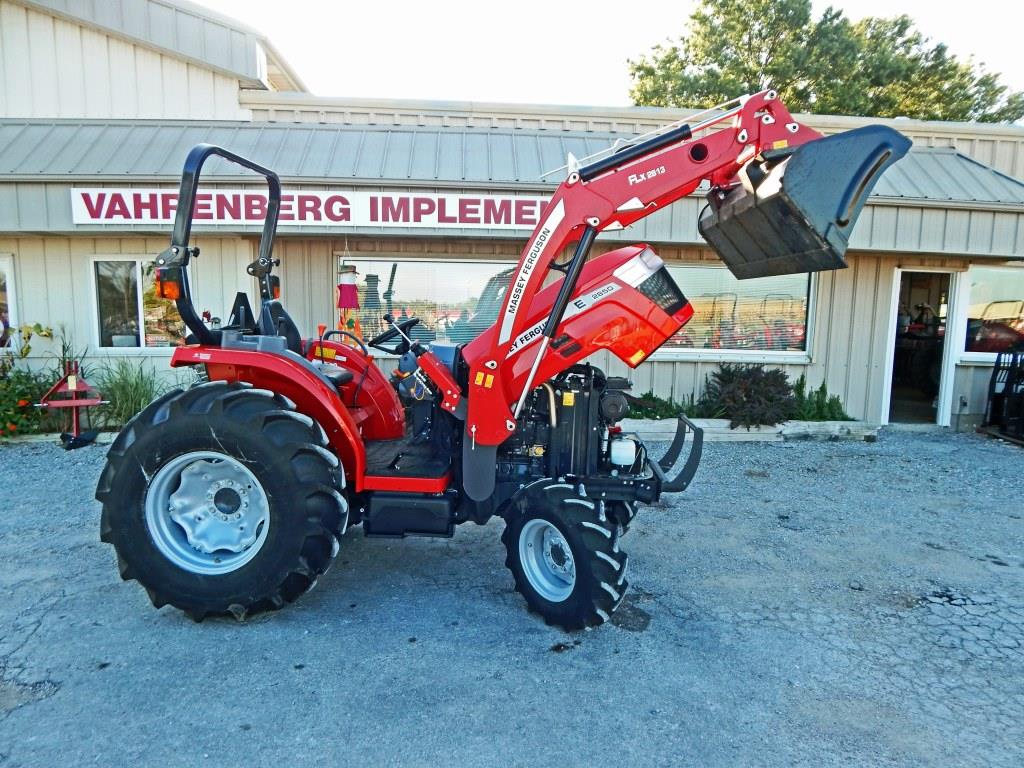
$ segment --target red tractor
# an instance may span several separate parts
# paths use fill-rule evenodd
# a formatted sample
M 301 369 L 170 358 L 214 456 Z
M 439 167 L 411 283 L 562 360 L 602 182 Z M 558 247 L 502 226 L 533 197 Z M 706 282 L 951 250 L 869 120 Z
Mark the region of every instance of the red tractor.
M 634 369 L 692 318 L 692 308 L 652 247 L 636 244 L 587 259 L 598 233 L 621 229 L 691 193 L 705 180 L 712 188 L 698 227 L 739 278 L 843 268 L 847 238 L 878 176 L 909 149 L 909 141 L 888 127 L 872 126 L 825 138 L 796 122 L 771 90 L 726 104 L 693 125 L 676 124 L 569 168 L 523 250 L 494 323 L 467 344 L 421 343 L 413 330 L 419 320 L 384 318 L 390 328 L 367 342 L 341 343 L 336 333 L 304 338 L 280 301 L 272 249 L 280 201 L 280 182 L 273 172 L 221 148 L 200 144 L 186 158 L 171 246 L 156 258 L 159 295 L 173 300 L 192 336 L 173 354 L 171 366 L 196 368 L 204 383 L 162 396 L 134 418 L 113 443 L 95 495 L 102 504 L 102 539 L 116 548 L 122 578 L 139 580 L 156 606 L 172 604 L 198 620 L 210 615 L 246 616 L 284 606 L 311 588 L 332 562 L 346 529 L 360 523 L 366 536 L 452 536 L 456 525 L 503 517 L 507 565 L 529 606 L 551 624 L 574 630 L 606 622 L 626 594 L 627 557 L 620 544 L 639 506 L 688 487 L 700 461 L 702 434 L 684 417 L 665 456 L 653 459 L 640 440 L 617 426 L 627 412 L 627 379 L 608 376 L 585 360 L 605 349 Z M 213 154 L 262 174 L 269 184 L 268 211 L 257 258 L 248 269 L 261 286 L 258 313 L 240 293 L 225 327 L 206 327 L 191 302 L 187 267 L 199 249 L 188 245 L 201 166 Z M 389 381 L 371 361 L 368 346 L 398 356 L 398 373 Z M 689 432 L 693 447 L 679 471 L 675 469 Z M 562 275 L 542 288 L 553 269 Z M 572 257 L 558 258 L 575 242 Z

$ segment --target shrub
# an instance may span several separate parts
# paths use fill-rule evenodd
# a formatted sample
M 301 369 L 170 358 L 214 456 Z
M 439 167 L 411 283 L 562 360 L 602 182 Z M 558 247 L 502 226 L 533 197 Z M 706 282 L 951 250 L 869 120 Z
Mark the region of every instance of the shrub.
M 101 368 L 95 384 L 105 399 L 111 402 L 98 408 L 98 417 L 103 426 L 120 428 L 154 399 L 165 392 L 168 387 L 154 370 L 138 361 L 122 358 Z
M 756 364 L 738 364 L 722 363 L 719 370 L 712 374 L 701 399 L 708 408 L 724 413 L 733 429 L 739 426 L 774 425 L 790 418 L 795 406 L 795 400 L 792 387 L 785 372 L 778 368 L 768 369 Z
M 629 418 L 646 419 L 659 419 L 676 418 L 684 408 L 671 400 L 660 397 L 649 391 L 638 397 L 629 397 Z
M 34 407 L 53 383 L 52 379 L 46 374 L 9 366 L 0 379 L 0 435 L 11 436 L 41 431 L 47 415 L 45 409 Z
M 35 406 L 57 378 L 48 374 L 19 367 L 20 362 L 31 353 L 33 337 L 48 339 L 52 337 L 52 329 L 37 324 L 24 324 L 8 337 L 9 346 L 0 351 L 0 435 L 11 436 L 41 431 L 47 419 L 47 411 Z
M 57 341 L 59 349 L 51 355 L 53 359 L 53 369 L 56 379 L 64 376 L 68 369 L 68 365 L 77 362 L 79 375 L 91 383 L 94 372 L 91 366 L 85 362 L 88 354 L 88 345 L 80 350 L 76 350 L 64 326 L 61 326 L 59 336 Z
M 630 409 L 627 417 L 642 419 L 658 419 L 677 418 L 680 413 L 690 418 L 718 418 L 725 415 L 713 405 L 702 398 L 698 400 L 690 394 L 683 403 L 678 403 L 673 400 L 660 397 L 649 391 L 638 397 L 629 396 Z
M 795 403 L 792 418 L 807 421 L 848 421 L 852 419 L 845 411 L 838 395 L 829 395 L 824 380 L 819 388 L 807 393 L 806 388 L 806 378 L 802 373 L 793 386 Z

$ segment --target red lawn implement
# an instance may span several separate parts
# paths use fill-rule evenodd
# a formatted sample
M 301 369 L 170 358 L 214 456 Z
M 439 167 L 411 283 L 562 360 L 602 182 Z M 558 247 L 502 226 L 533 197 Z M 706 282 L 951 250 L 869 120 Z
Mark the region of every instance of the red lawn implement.
M 619 545 L 640 504 L 688 487 L 700 462 L 702 432 L 680 415 L 676 438 L 660 460 L 649 456 L 642 442 L 617 426 L 627 411 L 627 379 L 608 376 L 585 360 L 604 349 L 635 369 L 690 319 L 694 311 L 652 247 L 634 244 L 588 259 L 597 234 L 626 227 L 708 184 L 708 204 L 697 223 L 702 234 L 738 278 L 842 268 L 851 230 L 878 176 L 909 149 L 909 140 L 887 127 L 870 126 L 826 138 L 796 122 L 771 90 L 730 102 L 691 124 L 676 124 L 573 165 L 553 195 L 519 257 L 494 324 L 465 344 L 419 343 L 412 330 L 420 320 L 383 317 L 390 329 L 367 342 L 341 343 L 342 330 L 304 339 L 281 303 L 272 250 L 282 190 L 276 173 L 223 149 L 199 144 L 186 158 L 171 246 L 157 258 L 160 295 L 173 300 L 192 336 L 173 355 L 172 366 L 198 368 L 205 383 L 160 397 L 127 425 L 110 450 L 96 495 L 103 504 L 102 539 L 115 545 L 123 578 L 140 580 L 156 606 L 172 604 L 197 619 L 213 614 L 247 615 L 280 607 L 306 592 L 327 569 L 347 528 L 360 524 L 367 536 L 452 536 L 456 524 L 504 518 L 503 541 L 517 590 L 547 622 L 570 630 L 599 625 L 618 607 L 626 590 L 627 557 Z M 269 186 L 268 210 L 257 259 L 247 269 L 260 283 L 259 313 L 239 293 L 227 325 L 214 331 L 204 324 L 191 303 L 187 266 L 199 250 L 188 244 L 201 165 L 214 154 L 263 175 Z M 368 346 L 398 356 L 398 371 L 389 381 L 371 361 Z M 676 470 L 688 433 L 693 437 L 689 455 Z

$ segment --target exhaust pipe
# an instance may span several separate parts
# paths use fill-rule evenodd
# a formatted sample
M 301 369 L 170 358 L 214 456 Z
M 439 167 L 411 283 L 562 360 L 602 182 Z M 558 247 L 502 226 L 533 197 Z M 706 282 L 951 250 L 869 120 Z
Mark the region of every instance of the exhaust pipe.
M 797 147 L 765 151 L 740 170 L 740 184 L 728 190 L 712 189 L 698 223 L 699 231 L 738 279 L 846 268 L 844 257 L 852 229 L 880 175 L 909 151 L 911 141 L 888 126 L 871 125 L 812 141 Z

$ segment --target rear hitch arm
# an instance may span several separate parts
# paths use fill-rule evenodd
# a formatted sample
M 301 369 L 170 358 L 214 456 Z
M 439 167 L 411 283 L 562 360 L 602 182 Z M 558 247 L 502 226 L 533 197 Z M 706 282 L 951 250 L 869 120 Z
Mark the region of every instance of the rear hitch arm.
M 703 430 L 684 416 L 678 416 L 676 434 L 668 450 L 660 460 L 647 459 L 652 472 L 659 482 L 661 492 L 668 493 L 682 492 L 687 488 L 694 478 L 702 456 L 703 442 Z M 688 433 L 693 435 L 692 443 L 689 455 L 684 465 L 675 477 L 669 479 L 669 474 L 678 460 Z

